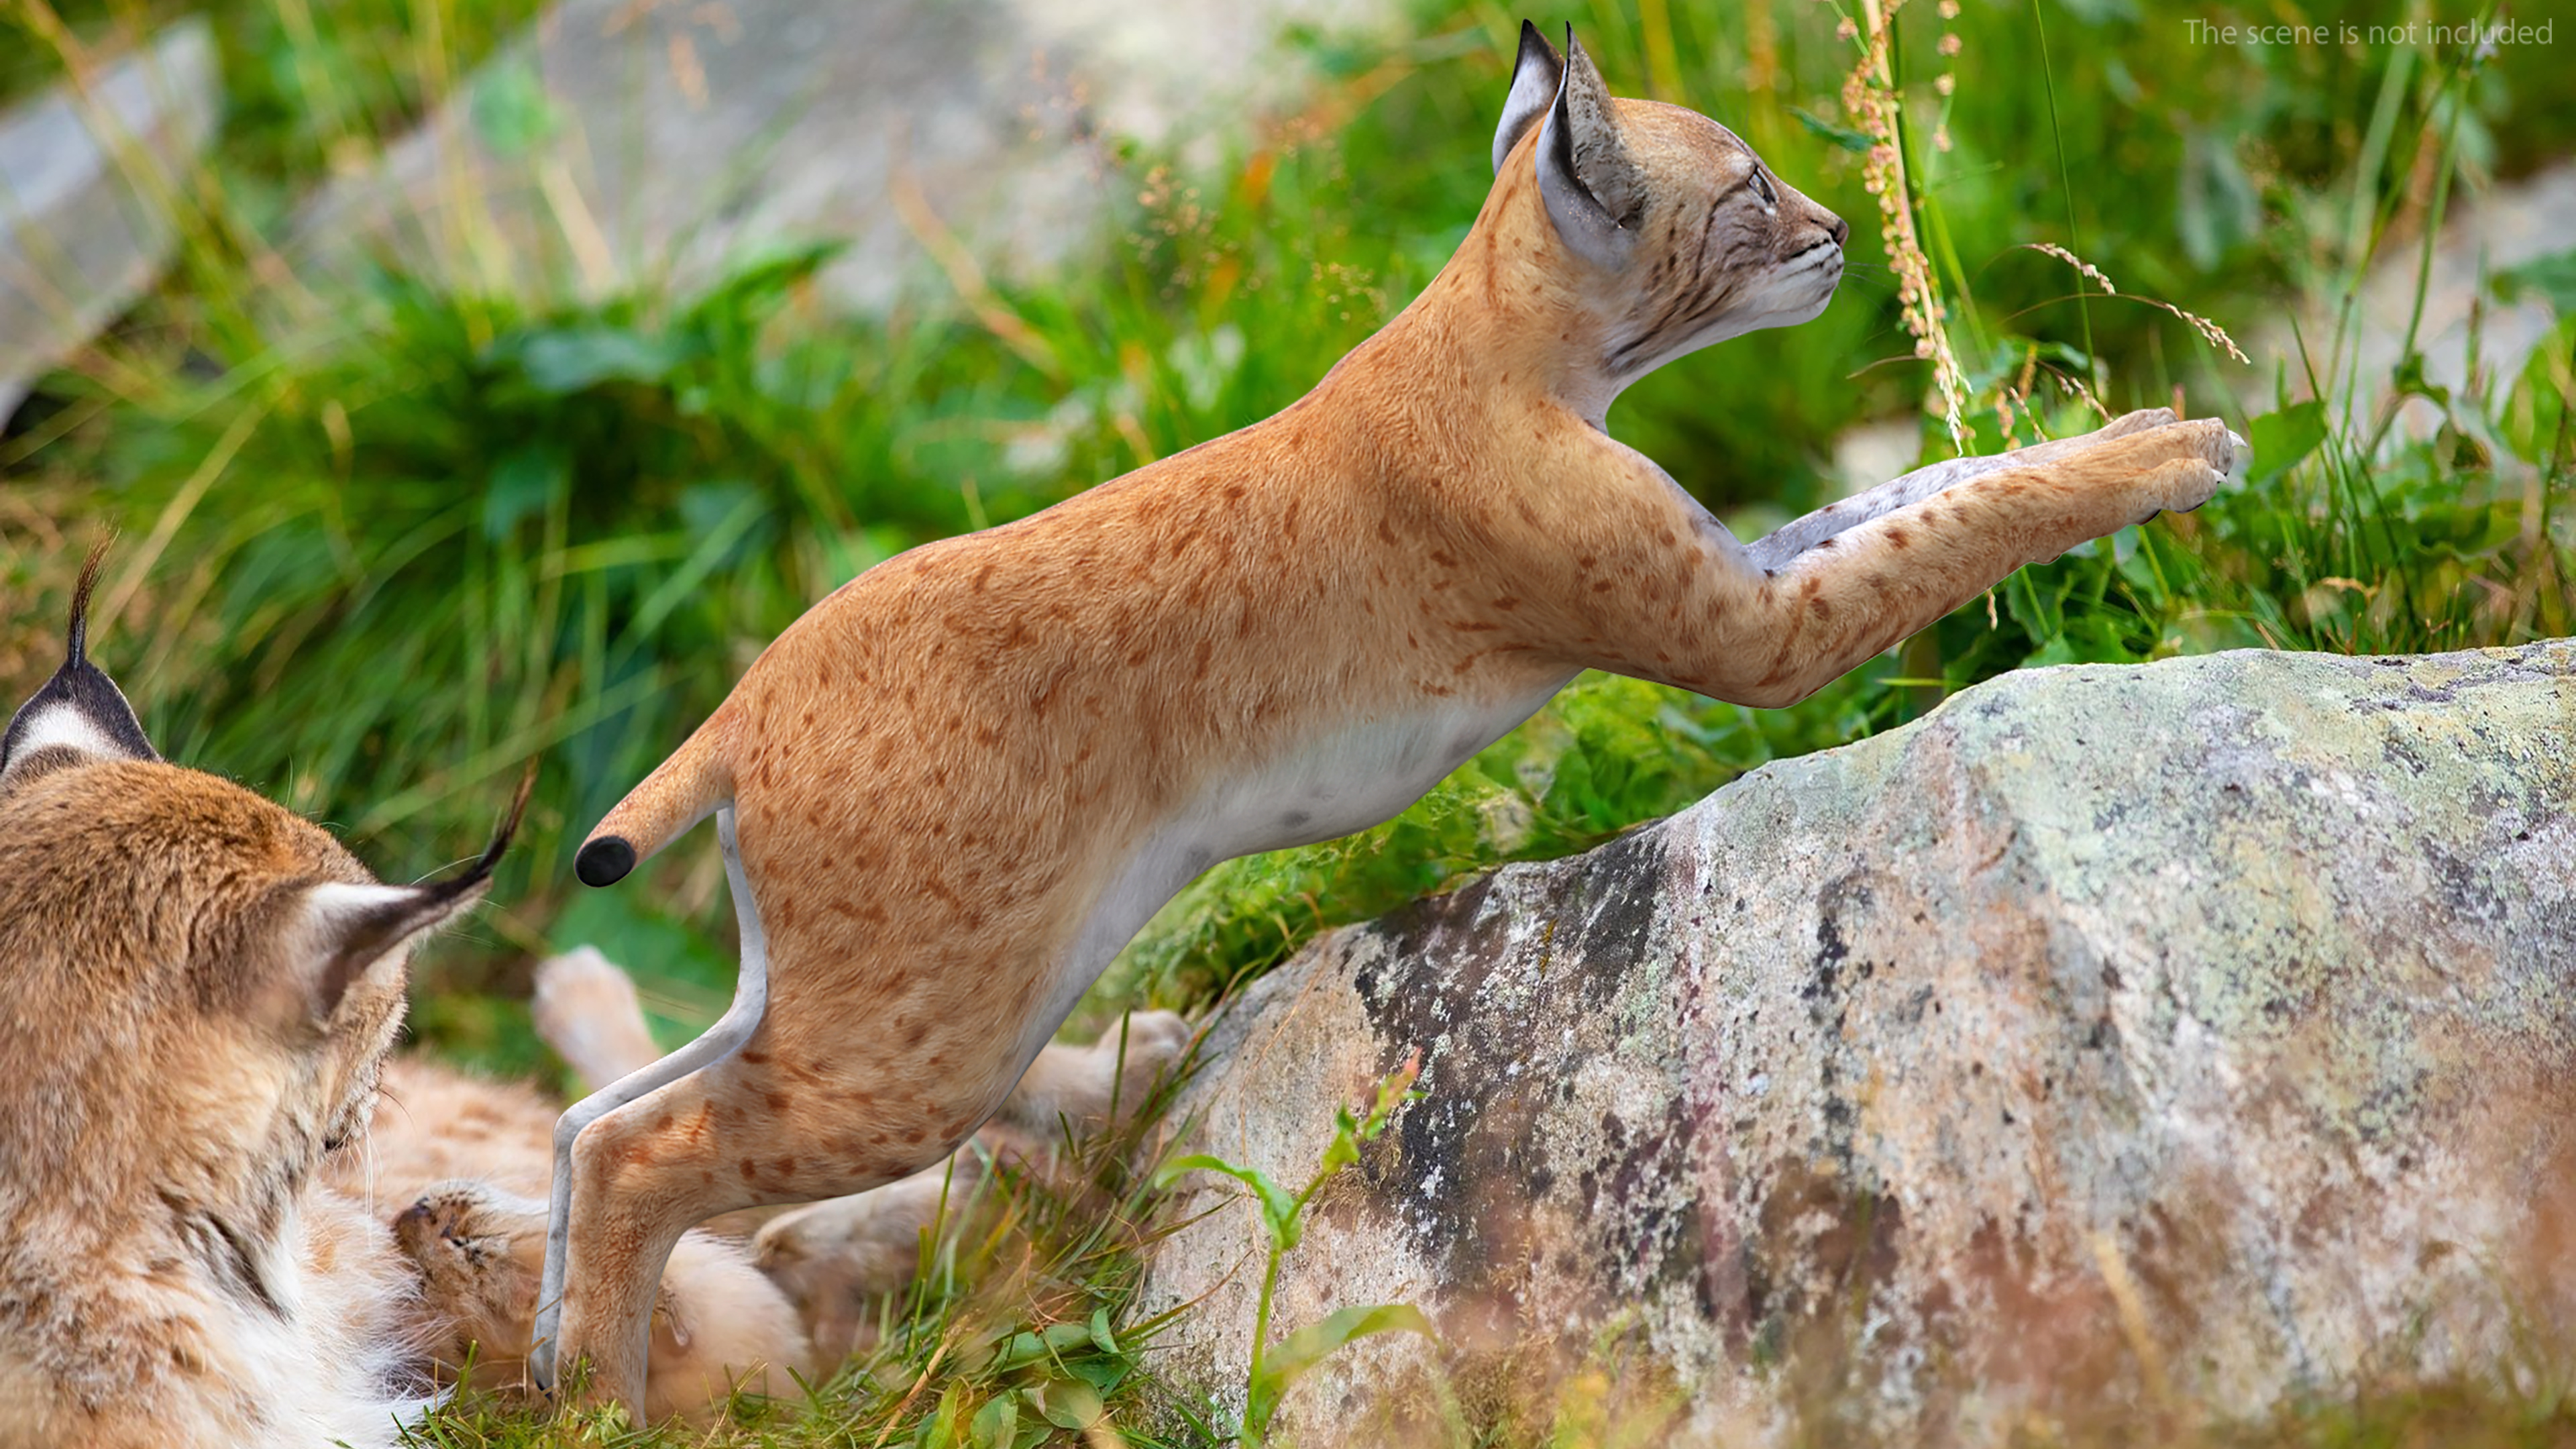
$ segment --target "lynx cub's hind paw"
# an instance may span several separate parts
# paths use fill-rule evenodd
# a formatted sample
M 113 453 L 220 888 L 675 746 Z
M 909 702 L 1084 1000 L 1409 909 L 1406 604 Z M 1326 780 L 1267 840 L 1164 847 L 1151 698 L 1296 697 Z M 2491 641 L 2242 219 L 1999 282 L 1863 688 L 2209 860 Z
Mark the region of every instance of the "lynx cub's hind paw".
M 1130 1013 L 1125 1019 L 1126 1053 L 1131 1062 L 1142 1056 L 1150 1059 L 1158 1066 L 1168 1062 L 1180 1052 L 1192 1038 L 1193 1030 L 1185 1018 L 1178 1013 L 1166 1010 L 1141 1010 Z M 1114 1053 L 1118 1047 L 1121 1030 L 1119 1024 L 1111 1024 L 1097 1041 L 1096 1049 Z

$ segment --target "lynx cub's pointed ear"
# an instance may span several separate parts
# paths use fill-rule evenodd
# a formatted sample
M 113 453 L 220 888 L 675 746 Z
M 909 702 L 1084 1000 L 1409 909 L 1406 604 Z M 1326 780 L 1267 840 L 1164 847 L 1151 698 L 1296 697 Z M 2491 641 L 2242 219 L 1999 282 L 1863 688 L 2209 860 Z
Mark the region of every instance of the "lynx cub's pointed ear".
M 1581 257 L 1611 270 L 1624 267 L 1633 251 L 1645 201 L 1644 177 L 1624 145 L 1616 122 L 1613 100 L 1589 56 L 1575 38 L 1569 24 L 1563 78 L 1543 126 L 1536 161 L 1542 198 L 1559 236 Z
M 1524 19 L 1511 86 L 1493 144 L 1492 159 L 1495 172 L 1499 172 L 1524 133 L 1546 113 L 1560 88 L 1563 72 L 1563 59 L 1544 39 L 1533 23 Z
M 102 569 L 107 546 L 104 541 L 90 552 L 74 591 L 64 665 L 17 711 L 0 740 L 0 788 L 26 769 L 51 764 L 110 759 L 158 760 L 135 714 L 116 684 L 86 659 L 86 617 L 90 598 Z
M 509 813 L 484 852 L 472 865 L 446 880 L 409 886 L 327 881 L 304 890 L 293 958 L 305 988 L 305 1005 L 315 1020 L 328 1020 L 360 982 L 382 982 L 389 976 L 398 993 L 400 970 L 412 942 L 470 908 L 488 892 L 492 873 L 519 825 L 534 779 L 533 767 L 523 778 Z

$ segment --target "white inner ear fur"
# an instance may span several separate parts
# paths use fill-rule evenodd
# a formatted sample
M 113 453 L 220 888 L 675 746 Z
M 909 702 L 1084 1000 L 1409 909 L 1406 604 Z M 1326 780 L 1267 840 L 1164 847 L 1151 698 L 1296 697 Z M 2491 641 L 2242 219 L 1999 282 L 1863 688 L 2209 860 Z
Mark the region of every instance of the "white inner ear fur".
M 1522 134 L 1537 122 L 1553 101 L 1558 84 L 1561 65 L 1547 65 L 1543 54 L 1535 54 L 1524 44 L 1493 143 L 1492 165 L 1498 173 Z
M 417 888 L 370 883 L 326 882 L 310 887 L 306 894 L 306 905 L 314 930 L 334 940 L 348 927 L 418 898 Z
M 89 755 L 113 759 L 127 758 L 130 753 L 70 702 L 56 702 L 24 720 L 24 733 L 20 735 L 13 751 L 13 761 L 47 748 L 64 747 Z
M 319 964 L 334 960 L 351 944 L 353 936 L 371 929 L 393 914 L 415 905 L 421 894 L 418 888 L 370 883 L 324 882 L 306 890 L 299 944 L 304 961 Z M 401 959 L 404 946 L 442 917 L 426 917 L 400 935 L 386 937 L 378 954 L 365 963 L 364 975 L 372 975 L 385 961 Z

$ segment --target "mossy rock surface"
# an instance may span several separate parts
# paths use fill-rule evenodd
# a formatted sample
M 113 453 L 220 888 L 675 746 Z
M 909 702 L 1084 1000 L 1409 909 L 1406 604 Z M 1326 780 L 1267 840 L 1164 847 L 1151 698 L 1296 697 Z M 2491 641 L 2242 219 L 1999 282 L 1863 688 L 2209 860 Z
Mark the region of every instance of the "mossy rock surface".
M 1517 867 L 1317 943 L 1234 1006 L 1188 1099 L 1196 1145 L 1298 1182 L 1328 1140 L 1331 1112 L 1419 1049 L 1425 1095 L 1325 1196 L 1280 1279 L 1279 1333 L 1356 1302 L 1413 1302 L 1442 1326 L 1439 1350 L 1402 1335 L 1359 1344 L 1293 1391 L 1283 1417 L 1303 1443 L 1347 1443 L 1374 1419 L 1424 1413 L 1436 1374 L 1480 1416 L 1609 1359 L 1682 1401 L 1692 1442 L 1962 1444 L 2059 1431 L 2088 1436 L 2170 1415 L 2251 1420 L 2360 1386 L 2559 1370 L 2548 1349 L 2576 1336 L 2576 671 L 2576 640 L 2392 660 L 2244 651 L 2147 665 L 2030 670 L 1975 687 L 1909 728 L 1751 773 L 1686 812 L 1576 859 Z M 1241 1382 L 1261 1264 L 1251 1211 L 1226 1205 L 1166 1241 L 1151 1260 L 1146 1308 L 1206 1296 L 1178 1328 L 1171 1371 L 1216 1389 Z

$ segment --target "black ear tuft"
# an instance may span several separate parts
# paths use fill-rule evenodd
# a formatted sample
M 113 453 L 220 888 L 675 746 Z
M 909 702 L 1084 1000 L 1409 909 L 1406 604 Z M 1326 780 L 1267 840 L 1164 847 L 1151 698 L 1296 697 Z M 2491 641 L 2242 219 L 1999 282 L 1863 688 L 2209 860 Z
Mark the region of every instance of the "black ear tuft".
M 158 760 L 131 707 L 112 679 L 89 662 L 86 651 L 88 610 L 112 537 L 92 548 L 74 589 L 64 664 L 17 712 L 0 738 L 0 775 L 38 752 L 59 748 L 90 759 Z
M 1524 19 L 1511 85 L 1493 143 L 1492 162 L 1497 174 L 1524 133 L 1545 114 L 1560 87 L 1563 71 L 1563 59 L 1546 41 L 1533 23 Z
M 521 777 L 511 807 L 481 856 L 463 871 L 447 879 L 413 887 L 331 885 L 315 888 L 314 897 L 318 928 L 324 933 L 324 950 L 313 975 L 313 1006 L 318 1016 L 329 1017 L 360 975 L 408 940 L 445 922 L 480 898 L 521 823 L 537 772 L 533 760 Z
M 71 605 L 67 645 L 67 663 L 85 663 L 87 615 L 89 603 L 114 538 L 112 534 L 94 544 L 85 561 L 75 587 Z

